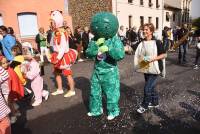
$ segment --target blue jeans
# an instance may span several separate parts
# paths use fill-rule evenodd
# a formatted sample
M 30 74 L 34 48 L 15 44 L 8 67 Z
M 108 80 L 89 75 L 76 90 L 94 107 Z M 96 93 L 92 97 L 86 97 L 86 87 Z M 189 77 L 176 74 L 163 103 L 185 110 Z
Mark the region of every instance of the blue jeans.
M 165 52 L 167 52 L 169 48 L 169 39 L 168 38 L 164 38 L 163 40 L 164 48 Z
M 144 92 L 144 96 L 143 100 L 142 105 L 144 108 L 148 108 L 149 103 L 153 103 L 151 104 L 156 105 L 158 104 L 158 95 L 155 89 L 156 81 L 158 77 L 158 75 L 154 74 L 144 74 L 145 82 Z
M 181 44 L 179 47 L 179 55 L 178 56 L 179 62 L 183 62 L 181 61 L 186 62 L 186 55 L 187 43 L 183 43 L 185 44 Z M 182 52 L 182 47 L 183 49 L 183 55 Z

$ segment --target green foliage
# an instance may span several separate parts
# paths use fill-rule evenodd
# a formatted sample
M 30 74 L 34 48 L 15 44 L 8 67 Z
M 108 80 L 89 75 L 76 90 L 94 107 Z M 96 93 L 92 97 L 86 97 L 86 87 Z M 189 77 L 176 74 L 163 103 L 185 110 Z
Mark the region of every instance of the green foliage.
M 195 19 L 192 21 L 192 24 L 193 26 L 198 28 L 199 30 L 200 28 L 200 17 Z

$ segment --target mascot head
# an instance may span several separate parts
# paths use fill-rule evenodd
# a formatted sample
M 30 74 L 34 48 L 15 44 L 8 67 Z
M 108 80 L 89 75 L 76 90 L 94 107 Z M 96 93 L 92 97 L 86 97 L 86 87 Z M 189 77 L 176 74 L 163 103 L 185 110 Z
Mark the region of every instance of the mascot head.
M 63 17 L 60 11 L 56 10 L 57 11 L 53 11 L 51 14 L 51 18 L 55 23 L 56 28 L 62 27 L 63 25 Z
M 91 25 L 90 25 L 92 33 L 95 35 L 95 38 L 107 38 L 105 39 L 112 38 L 117 33 L 119 25 L 118 20 L 112 13 L 106 12 L 100 12 L 96 14 L 92 17 Z

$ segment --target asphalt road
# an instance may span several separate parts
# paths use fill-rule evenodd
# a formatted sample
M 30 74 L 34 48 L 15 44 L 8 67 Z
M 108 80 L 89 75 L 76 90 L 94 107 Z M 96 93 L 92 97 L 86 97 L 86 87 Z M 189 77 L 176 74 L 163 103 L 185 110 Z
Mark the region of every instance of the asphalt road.
M 105 98 L 103 99 L 104 105 L 104 114 L 101 116 L 96 118 L 87 116 L 89 89 L 90 91 L 90 78 L 93 67 L 93 61 L 87 61 L 73 65 L 74 77 L 76 84 L 76 96 L 69 98 L 64 98 L 63 95 L 52 96 L 45 102 L 44 102 L 39 106 L 34 108 L 30 106 L 30 97 L 28 97 L 20 103 L 20 109 L 22 113 L 22 116 L 18 118 L 17 122 L 12 125 L 12 133 L 15 134 L 97 134 L 95 133 L 104 134 L 148 134 L 200 134 L 200 70 L 193 70 L 192 65 L 195 57 L 195 49 L 189 49 L 189 52 L 187 56 L 188 63 L 184 65 L 177 65 L 177 54 L 176 52 L 168 54 L 167 63 L 167 74 L 166 78 L 159 78 L 157 85 L 157 89 L 160 97 L 160 108 L 150 110 L 143 114 L 135 113 L 142 99 L 143 95 L 144 80 L 143 75 L 133 71 L 133 55 L 127 55 L 119 64 L 121 79 L 121 92 L 120 105 L 121 113 L 119 117 L 111 121 L 106 120 Z M 53 78 L 51 65 L 45 66 L 45 88 L 51 92 L 55 91 L 55 83 Z M 66 82 L 62 84 L 65 90 L 67 87 Z

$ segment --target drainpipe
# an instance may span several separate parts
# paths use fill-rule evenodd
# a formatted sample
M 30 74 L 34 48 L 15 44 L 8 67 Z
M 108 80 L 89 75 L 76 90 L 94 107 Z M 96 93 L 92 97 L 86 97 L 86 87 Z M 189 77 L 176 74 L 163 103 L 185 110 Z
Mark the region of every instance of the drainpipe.
M 68 0 L 64 0 L 64 15 L 67 15 L 68 13 Z
M 162 0 L 162 30 L 164 27 L 164 0 Z

